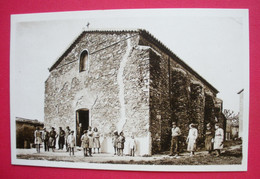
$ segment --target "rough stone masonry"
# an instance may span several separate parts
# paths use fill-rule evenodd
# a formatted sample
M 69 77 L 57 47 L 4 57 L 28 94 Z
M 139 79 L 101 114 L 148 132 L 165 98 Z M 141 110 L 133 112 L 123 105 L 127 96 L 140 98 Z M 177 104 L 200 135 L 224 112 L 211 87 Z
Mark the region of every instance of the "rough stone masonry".
M 217 90 L 158 40 L 145 30 L 136 29 L 138 30 L 88 30 L 83 32 L 51 67 L 49 76 L 45 83 L 45 105 L 44 109 L 45 117 L 45 126 L 50 128 L 52 126 L 56 128 L 70 126 L 71 129 L 76 131 L 76 137 L 79 137 L 81 131 L 89 126 L 97 127 L 101 135 L 102 152 L 113 152 L 113 148 L 111 139 L 114 131 L 123 131 L 126 138 L 125 148 L 124 153 L 129 153 L 128 140 L 133 134 L 137 142 L 137 155 L 149 155 L 169 150 L 171 133 L 171 122 L 175 120 L 183 131 L 183 137 L 187 136 L 188 130 L 188 125 L 192 122 L 198 124 L 200 140 L 203 141 L 205 127 L 207 123 L 221 122 L 225 126 L 225 121 L 222 112 L 222 101 L 216 97 Z

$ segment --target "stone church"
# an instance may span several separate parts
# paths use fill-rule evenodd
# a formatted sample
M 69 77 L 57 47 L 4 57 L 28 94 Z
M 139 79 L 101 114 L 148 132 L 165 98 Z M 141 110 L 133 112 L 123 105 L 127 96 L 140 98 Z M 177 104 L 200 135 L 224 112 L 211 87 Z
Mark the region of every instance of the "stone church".
M 145 30 L 138 29 L 134 30 L 85 30 L 79 36 L 50 68 L 50 74 L 45 83 L 45 93 L 44 122 L 46 127 L 64 127 L 68 126 L 75 131 L 79 131 L 80 125 L 82 130 L 86 129 L 90 126 L 97 127 L 101 135 L 102 152 L 114 152 L 111 139 L 114 131 L 123 131 L 126 138 L 124 154 L 128 153 L 128 140 L 133 134 L 137 143 L 137 155 L 149 155 L 169 150 L 171 135 L 171 123 L 176 120 L 185 138 L 188 132 L 188 126 L 191 122 L 197 124 L 200 138 L 202 142 L 206 124 L 220 122 L 225 129 L 225 119 L 222 113 L 222 101 L 216 97 L 218 91 L 208 82 L 190 67 L 155 37 Z M 79 139 L 79 132 L 75 135 Z

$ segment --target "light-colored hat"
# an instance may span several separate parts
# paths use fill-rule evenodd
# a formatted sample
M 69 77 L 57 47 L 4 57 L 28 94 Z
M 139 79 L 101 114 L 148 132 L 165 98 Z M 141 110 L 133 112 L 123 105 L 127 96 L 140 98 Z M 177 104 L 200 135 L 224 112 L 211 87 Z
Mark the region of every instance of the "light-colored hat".
M 188 126 L 191 128 L 191 127 L 195 127 L 195 125 L 196 124 L 192 123 Z
M 220 123 L 217 123 L 214 125 L 220 127 Z

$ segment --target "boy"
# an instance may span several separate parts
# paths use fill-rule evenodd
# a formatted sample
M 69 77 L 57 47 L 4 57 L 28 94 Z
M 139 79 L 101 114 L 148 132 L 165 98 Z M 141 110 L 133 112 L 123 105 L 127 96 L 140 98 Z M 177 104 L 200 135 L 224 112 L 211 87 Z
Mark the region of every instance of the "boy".
M 70 134 L 67 139 L 67 143 L 69 148 L 69 154 L 71 157 L 71 151 L 73 156 L 74 154 L 75 140 L 75 138 L 73 134 L 74 134 L 74 131 L 71 131 Z

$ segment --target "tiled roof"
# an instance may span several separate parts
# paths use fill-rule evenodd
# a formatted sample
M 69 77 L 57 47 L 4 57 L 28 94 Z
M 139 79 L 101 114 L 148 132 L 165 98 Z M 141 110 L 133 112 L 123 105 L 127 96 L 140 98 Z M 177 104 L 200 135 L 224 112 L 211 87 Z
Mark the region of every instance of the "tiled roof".
M 218 93 L 218 90 L 214 87 L 201 76 L 194 70 L 183 61 L 166 46 L 159 40 L 151 34 L 151 33 L 144 29 L 121 29 L 123 30 L 115 29 L 105 29 L 107 30 L 101 29 L 96 29 L 94 30 L 87 30 L 83 31 L 69 47 L 50 68 L 49 71 L 52 71 L 60 62 L 72 49 L 80 40 L 86 33 L 138 33 L 145 38 L 145 39 L 154 44 L 160 48 L 177 62 L 185 68 L 192 74 L 199 79 L 204 83 L 216 93 Z
M 41 122 L 35 119 L 31 120 L 32 119 L 27 119 L 19 117 L 16 117 L 16 122 L 24 123 L 31 124 L 44 125 L 43 122 Z

